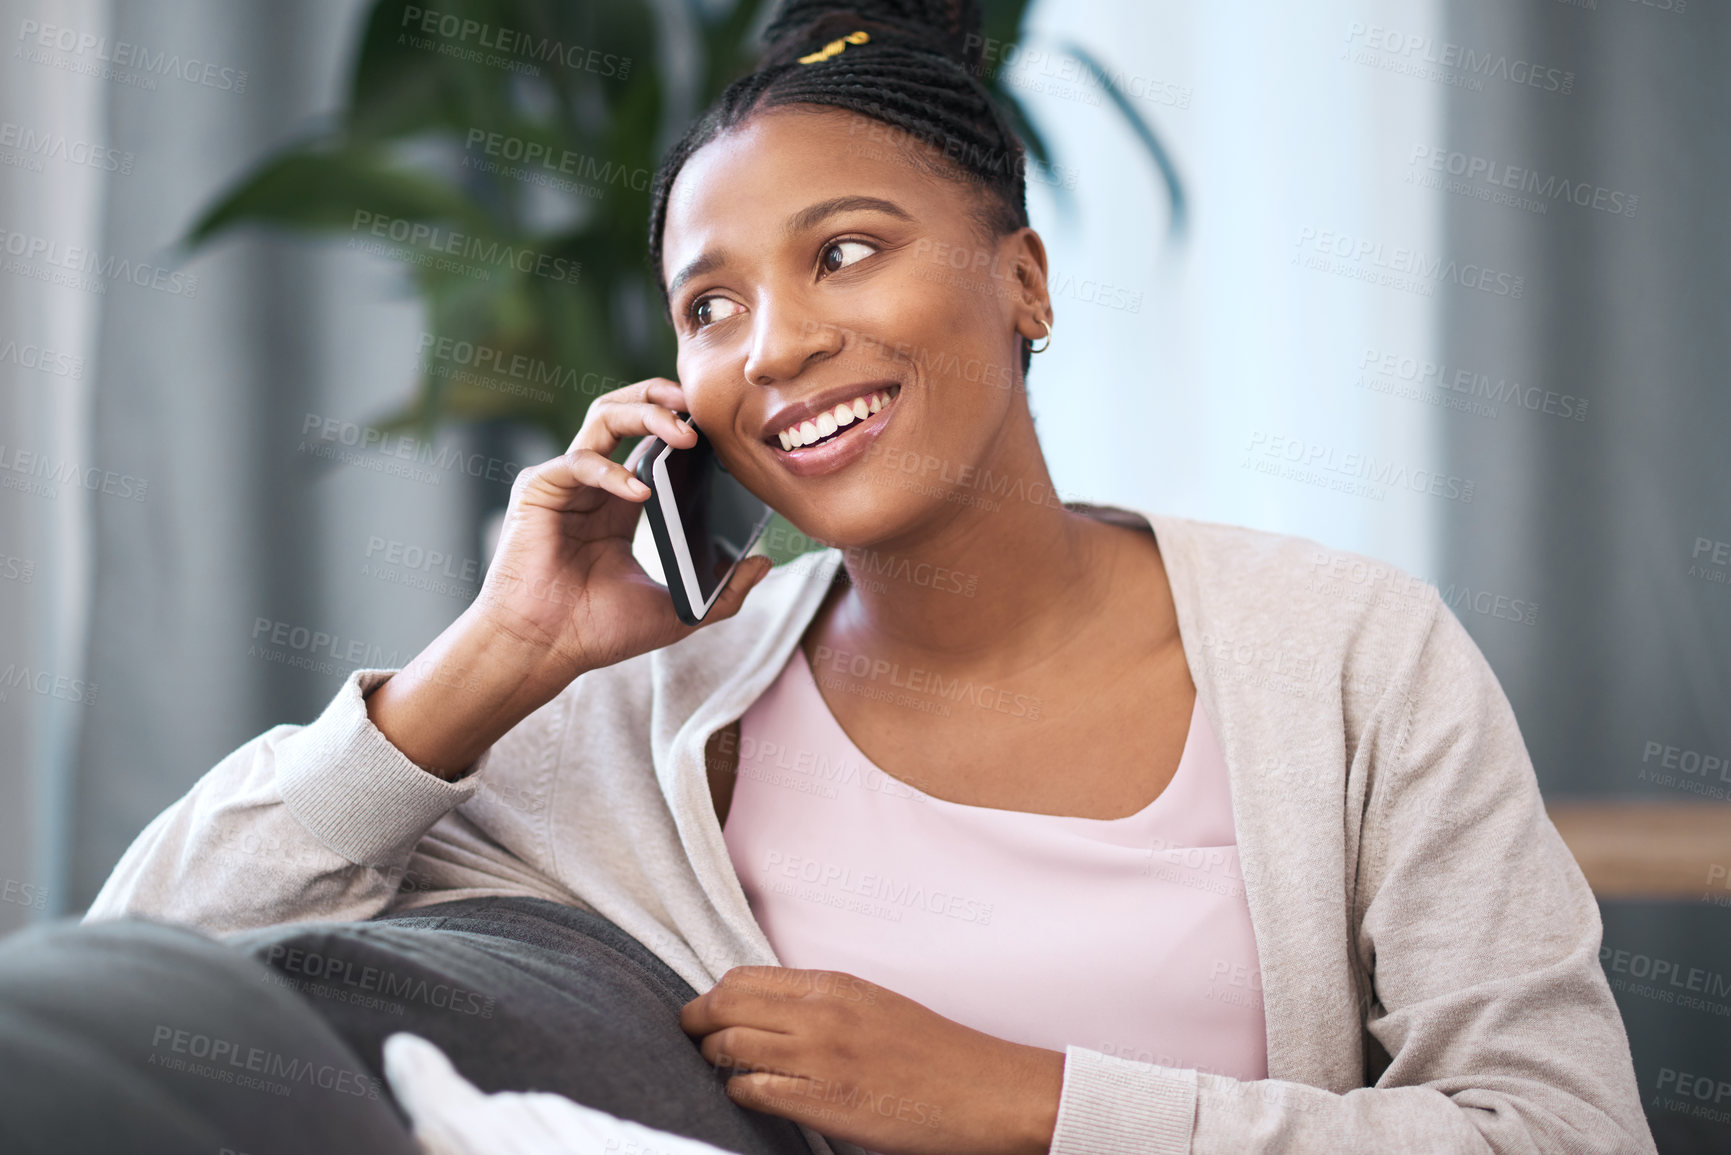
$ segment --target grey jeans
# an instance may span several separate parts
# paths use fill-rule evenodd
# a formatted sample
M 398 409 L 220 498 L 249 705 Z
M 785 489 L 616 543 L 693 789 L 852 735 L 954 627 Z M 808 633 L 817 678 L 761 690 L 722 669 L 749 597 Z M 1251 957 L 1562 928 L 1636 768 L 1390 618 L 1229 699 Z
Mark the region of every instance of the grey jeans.
M 87 1151 L 413 1155 L 417 1149 L 382 1080 L 381 1042 L 395 1031 L 411 1031 L 440 1045 L 463 1075 L 482 1090 L 545 1090 L 638 1122 L 749 1155 L 809 1155 L 809 1147 L 792 1122 L 737 1107 L 724 1093 L 725 1074 L 712 1068 L 678 1026 L 678 1011 L 696 992 L 648 950 L 598 915 L 537 899 L 468 899 L 358 923 L 300 923 L 246 932 L 218 942 L 190 930 L 139 921 L 49 925 L 0 941 L 0 1149 L 10 1153 Z

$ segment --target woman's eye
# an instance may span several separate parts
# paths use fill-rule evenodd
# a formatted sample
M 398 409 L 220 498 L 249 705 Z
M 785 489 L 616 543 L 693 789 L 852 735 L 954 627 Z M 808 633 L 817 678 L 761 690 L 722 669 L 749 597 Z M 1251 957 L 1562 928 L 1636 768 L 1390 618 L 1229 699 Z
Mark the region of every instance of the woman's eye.
M 733 316 L 740 308 L 738 303 L 722 297 L 708 296 L 696 301 L 690 311 L 695 324 L 700 328 Z
M 861 241 L 837 241 L 826 245 L 820 258 L 824 271 L 833 273 L 876 251 L 873 246 Z

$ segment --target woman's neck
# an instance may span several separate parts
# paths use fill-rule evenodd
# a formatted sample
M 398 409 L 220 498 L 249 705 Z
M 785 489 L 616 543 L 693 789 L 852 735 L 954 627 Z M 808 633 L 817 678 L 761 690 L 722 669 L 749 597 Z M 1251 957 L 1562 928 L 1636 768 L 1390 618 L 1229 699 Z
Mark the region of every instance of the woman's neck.
M 1065 648 L 1109 637 L 1144 645 L 1175 633 L 1175 617 L 1158 551 L 1148 536 L 1063 508 L 1035 441 L 1030 451 L 1009 455 L 1020 460 L 995 462 L 979 484 L 954 488 L 940 516 L 922 524 L 919 534 L 843 551 L 849 583 L 833 590 L 807 634 L 808 656 L 821 646 L 932 669 L 951 677 L 967 674 L 1000 678 L 1043 665 Z

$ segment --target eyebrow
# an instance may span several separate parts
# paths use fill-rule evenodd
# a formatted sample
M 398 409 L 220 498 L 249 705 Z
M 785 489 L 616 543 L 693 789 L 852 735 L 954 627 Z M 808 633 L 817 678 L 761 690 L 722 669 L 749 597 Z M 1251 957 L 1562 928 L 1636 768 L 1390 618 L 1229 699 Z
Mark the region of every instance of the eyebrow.
M 859 211 L 875 211 L 912 223 L 913 216 L 894 202 L 880 198 L 860 195 L 847 195 L 816 203 L 801 210 L 789 219 L 783 232 L 790 237 L 811 229 L 830 217 L 846 212 Z M 687 281 L 724 265 L 727 259 L 725 253 L 712 251 L 701 255 L 681 269 L 669 283 L 668 296 L 673 297 Z

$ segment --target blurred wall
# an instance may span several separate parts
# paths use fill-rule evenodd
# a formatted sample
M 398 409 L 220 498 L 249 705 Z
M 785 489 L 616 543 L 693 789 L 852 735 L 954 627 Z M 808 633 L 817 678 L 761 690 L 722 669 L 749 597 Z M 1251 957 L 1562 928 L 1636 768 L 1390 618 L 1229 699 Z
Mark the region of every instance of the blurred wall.
M 1047 241 L 1058 286 L 1052 350 L 1036 359 L 1028 388 L 1057 483 L 1066 493 L 1293 533 L 1385 558 L 1427 578 L 1446 578 L 1434 560 L 1435 531 L 1452 499 L 1425 491 L 1442 466 L 1436 413 L 1426 406 L 1386 405 L 1359 382 L 1368 350 L 1430 356 L 1437 344 L 1434 286 L 1380 287 L 1355 262 L 1317 269 L 1322 239 L 1347 236 L 1437 252 L 1444 206 L 1402 187 L 1396 160 L 1414 140 L 1435 139 L 1442 124 L 1444 93 L 1341 61 L 1344 29 L 1384 6 L 1335 0 L 1303 5 L 1203 5 L 1180 0 L 1116 2 L 1037 3 L 1022 44 L 986 46 L 1050 135 L 1060 167 L 1049 184 L 1030 182 L 1030 210 Z M 1073 42 L 1100 59 L 1170 149 L 1188 195 L 1186 231 L 1173 236 L 1169 201 L 1118 111 L 1062 50 Z M 1426 0 L 1398 4 L 1414 30 L 1433 26 L 1441 6 Z M 1366 477 L 1346 464 L 1372 461 Z
M 1542 606 L 1537 627 L 1508 629 L 1480 614 L 1462 616 L 1510 689 L 1544 786 L 1573 793 L 1723 801 L 1731 797 L 1731 775 L 1695 795 L 1641 777 L 1647 742 L 1731 756 L 1731 585 L 1725 584 L 1731 532 L 1731 220 L 1725 191 L 1731 187 L 1731 6 L 1603 3 L 1595 9 L 1529 2 L 1452 5 L 1448 39 L 1496 46 L 1576 76 L 1568 94 L 1503 83 L 1454 96 L 1444 140 L 1452 164 L 1513 173 L 1492 189 L 1526 204 L 1478 199 L 1490 183 L 1481 175 L 1443 194 L 1450 244 L 1493 253 L 1527 278 L 1528 293 L 1517 303 L 1486 295 L 1450 297 L 1441 318 L 1445 363 L 1486 378 L 1519 384 L 1493 418 L 1448 411 L 1442 428 L 1452 469 L 1485 478 L 1488 499 L 1449 513 L 1441 546 L 1489 589 L 1524 596 Z

